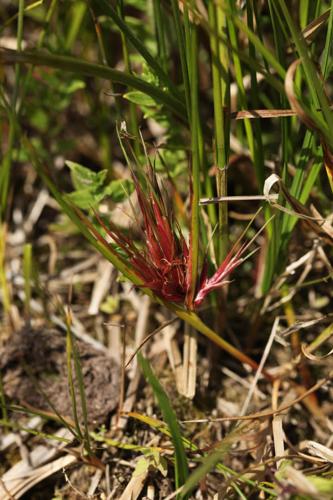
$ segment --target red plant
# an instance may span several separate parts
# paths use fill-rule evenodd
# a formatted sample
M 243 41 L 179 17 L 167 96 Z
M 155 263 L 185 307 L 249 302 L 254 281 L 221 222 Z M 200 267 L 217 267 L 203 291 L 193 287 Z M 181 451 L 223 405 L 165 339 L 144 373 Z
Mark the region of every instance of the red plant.
M 231 251 L 211 278 L 207 278 L 206 264 L 204 265 L 192 305 L 187 302 L 190 286 L 190 252 L 179 225 L 172 214 L 168 212 L 154 175 L 148 189 L 148 196 L 144 193 L 136 177 L 132 175 L 143 221 L 142 226 L 144 240 L 141 246 L 134 244 L 132 240 L 125 235 L 110 221 L 108 228 L 98 215 L 98 220 L 104 229 L 111 238 L 125 253 L 134 272 L 142 282 L 144 287 L 149 289 L 157 296 L 168 302 L 180 303 L 186 305 L 191 309 L 198 307 L 209 293 L 227 283 L 226 278 L 243 260 L 241 256 L 246 246 L 242 246 L 235 254 Z

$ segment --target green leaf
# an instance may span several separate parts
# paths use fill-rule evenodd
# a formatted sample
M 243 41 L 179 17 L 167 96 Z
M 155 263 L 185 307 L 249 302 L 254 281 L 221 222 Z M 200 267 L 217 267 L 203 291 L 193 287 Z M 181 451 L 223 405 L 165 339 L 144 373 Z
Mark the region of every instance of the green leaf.
M 101 191 L 100 193 L 95 193 L 90 187 L 85 189 L 81 189 L 70 193 L 66 195 L 67 199 L 68 199 L 77 206 L 82 209 L 85 210 L 96 207 L 102 200 L 105 196 L 105 192 Z
M 324 495 L 330 495 L 330 498 L 332 498 L 331 495 L 333 495 L 333 479 L 326 478 L 318 476 L 310 475 L 312 476 L 307 476 L 307 479 L 316 487 L 319 492 L 320 493 Z
M 124 98 L 132 102 L 141 106 L 144 106 L 153 107 L 157 105 L 156 101 L 145 93 L 138 91 L 131 91 L 124 94 Z
M 111 183 L 107 185 L 104 191 L 105 196 L 109 196 L 115 204 L 121 202 L 129 196 L 134 190 L 134 185 L 133 181 L 129 179 L 124 180 L 120 179 L 111 181 Z
M 147 381 L 151 386 L 158 403 L 164 419 L 169 428 L 175 450 L 175 476 L 176 488 L 178 488 L 184 484 L 189 474 L 187 458 L 177 418 L 171 405 L 168 397 L 162 386 L 152 370 L 148 360 L 143 357 L 141 353 L 138 353 L 138 360 L 141 368 Z
M 84 88 L 86 87 L 85 82 L 84 82 L 81 80 L 73 80 L 70 82 L 68 82 L 68 84 L 63 86 L 61 90 L 65 93 L 67 94 L 71 94 L 75 92 Z
M 103 312 L 107 314 L 112 314 L 114 313 L 118 310 L 119 306 L 119 296 L 109 295 L 106 299 L 100 306 L 100 311 Z
M 151 461 L 145 457 L 141 457 L 138 461 L 135 468 L 133 475 L 135 477 L 139 476 L 148 472 L 151 464 Z
M 105 180 L 107 172 L 105 169 L 96 173 L 90 169 L 79 164 L 75 162 L 69 161 L 65 161 L 66 165 L 70 168 L 71 172 L 71 176 L 73 184 L 76 190 L 84 190 L 88 188 L 92 188 L 96 189 L 101 186 L 102 186 Z
M 49 118 L 47 113 L 41 108 L 37 108 L 31 116 L 30 119 L 32 125 L 41 133 L 46 132 L 49 126 Z

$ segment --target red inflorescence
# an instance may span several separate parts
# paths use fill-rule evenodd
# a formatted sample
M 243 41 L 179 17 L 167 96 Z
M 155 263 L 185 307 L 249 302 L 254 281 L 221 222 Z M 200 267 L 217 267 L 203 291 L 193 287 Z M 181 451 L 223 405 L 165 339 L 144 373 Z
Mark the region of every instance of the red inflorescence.
M 210 292 L 227 283 L 226 277 L 243 261 L 241 256 L 244 250 L 244 245 L 235 253 L 230 252 L 211 278 L 207 278 L 206 265 L 204 265 L 194 299 L 192 304 L 188 305 L 187 300 L 190 284 L 190 251 L 179 226 L 172 215 L 168 214 L 163 200 L 159 190 L 155 192 L 151 188 L 146 196 L 134 174 L 133 179 L 143 221 L 144 240 L 142 246 L 137 246 L 111 222 L 108 228 L 102 223 L 104 229 L 113 240 L 126 254 L 136 275 L 140 278 L 144 287 L 148 288 L 156 295 L 169 302 L 186 304 L 193 309 L 200 306 L 204 299 Z

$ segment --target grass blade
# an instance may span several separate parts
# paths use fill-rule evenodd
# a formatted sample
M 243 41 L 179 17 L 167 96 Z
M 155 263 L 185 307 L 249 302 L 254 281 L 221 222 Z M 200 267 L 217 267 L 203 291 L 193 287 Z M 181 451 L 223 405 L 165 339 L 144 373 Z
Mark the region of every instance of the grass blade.
M 139 90 L 148 95 L 161 104 L 165 106 L 184 122 L 186 115 L 186 110 L 182 100 L 166 91 L 145 81 L 140 78 L 122 71 L 119 71 L 100 64 L 96 64 L 76 57 L 49 54 L 44 52 L 36 51 L 32 52 L 26 51 L 21 52 L 13 50 L 0 48 L 0 64 L 32 64 L 36 66 L 45 66 L 66 71 L 72 72 L 78 75 L 94 76 L 108 80 Z
M 175 477 L 176 489 L 183 485 L 187 479 L 188 475 L 188 463 L 177 418 L 171 405 L 167 395 L 156 376 L 154 374 L 148 361 L 139 352 L 138 356 L 138 360 L 141 368 L 147 381 L 151 386 L 156 397 L 165 422 L 166 422 L 169 428 L 175 450 Z
M 97 3 L 93 2 L 94 4 L 98 5 L 100 9 L 103 5 L 104 14 L 112 18 L 112 19 L 126 38 L 132 45 L 141 55 L 146 61 L 150 68 L 154 72 L 161 82 L 163 82 L 174 96 L 181 97 L 179 93 L 167 75 L 157 61 L 157 58 L 152 55 L 141 41 L 131 30 L 126 23 L 118 14 L 111 4 L 105 0 L 99 0 Z
M 231 447 L 239 438 L 242 433 L 245 426 L 243 425 L 237 427 L 227 436 L 221 441 L 217 449 L 209 455 L 203 459 L 201 465 L 190 475 L 181 491 L 181 498 L 186 498 L 187 495 L 191 493 L 191 492 L 208 473 L 214 469 L 217 465 L 228 453 Z

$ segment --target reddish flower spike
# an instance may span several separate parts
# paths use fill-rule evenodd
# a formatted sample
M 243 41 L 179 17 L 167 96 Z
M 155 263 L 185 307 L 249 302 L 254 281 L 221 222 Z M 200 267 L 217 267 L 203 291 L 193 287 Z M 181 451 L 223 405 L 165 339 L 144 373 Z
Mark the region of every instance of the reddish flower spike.
M 245 248 L 245 244 L 233 255 L 231 250 L 222 263 L 214 274 L 211 278 L 206 278 L 206 271 L 204 270 L 204 275 L 201 280 L 199 288 L 194 301 L 194 306 L 196 307 L 200 306 L 206 296 L 212 291 L 217 288 L 219 288 L 227 283 L 226 278 L 232 271 L 242 263 L 244 259 L 241 256 Z

